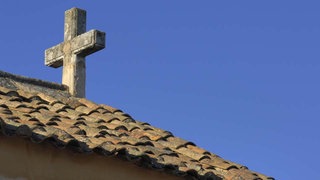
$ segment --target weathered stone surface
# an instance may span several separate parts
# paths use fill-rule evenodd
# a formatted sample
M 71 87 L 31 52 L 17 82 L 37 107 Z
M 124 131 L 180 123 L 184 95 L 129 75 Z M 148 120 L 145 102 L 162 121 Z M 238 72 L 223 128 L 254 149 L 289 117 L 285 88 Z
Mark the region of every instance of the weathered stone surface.
M 86 11 L 77 8 L 73 8 L 66 11 L 65 15 L 64 40 L 65 41 L 55 46 L 50 48 L 45 51 L 45 65 L 56 68 L 63 66 L 62 84 L 68 86 L 70 94 L 77 97 L 85 97 L 85 57 L 91 54 L 104 48 L 105 46 L 105 33 L 97 30 L 92 30 L 86 33 Z

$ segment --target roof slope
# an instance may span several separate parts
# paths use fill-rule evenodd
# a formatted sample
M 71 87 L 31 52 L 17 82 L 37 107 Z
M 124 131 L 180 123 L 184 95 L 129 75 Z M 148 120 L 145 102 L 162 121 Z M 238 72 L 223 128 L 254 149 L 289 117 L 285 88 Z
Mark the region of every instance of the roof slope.
M 218 156 L 198 147 L 193 143 L 184 140 L 175 136 L 171 133 L 152 126 L 147 123 L 137 121 L 122 111 L 106 105 L 99 105 L 82 98 L 75 98 L 68 95 L 63 86 L 32 79 L 17 76 L 2 72 L 0 72 L 0 134 L 7 135 L 14 135 L 29 138 L 36 143 L 48 142 L 60 148 L 70 148 L 78 152 L 85 153 L 89 153 L 93 152 L 106 156 L 115 156 L 135 163 L 140 166 L 165 171 L 183 177 L 191 177 L 197 179 L 274 179 L 252 171 L 243 166 L 223 159 Z

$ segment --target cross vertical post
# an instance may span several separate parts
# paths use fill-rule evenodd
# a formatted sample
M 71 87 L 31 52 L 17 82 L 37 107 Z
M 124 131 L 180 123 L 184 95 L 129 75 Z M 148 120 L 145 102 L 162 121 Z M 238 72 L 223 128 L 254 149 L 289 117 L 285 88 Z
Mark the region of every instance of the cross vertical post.
M 69 54 L 65 54 L 72 57 L 65 57 L 63 64 L 63 69 L 62 84 L 68 85 L 70 93 L 74 95 L 74 96 L 83 97 L 85 96 L 85 80 L 86 76 L 85 72 L 85 57 L 78 56 L 77 54 Z M 79 9 L 73 8 L 65 12 L 64 33 L 64 40 L 65 42 L 70 40 L 86 31 L 86 11 Z M 67 45 L 63 51 L 69 51 Z
M 85 81 L 86 77 L 85 66 L 85 56 L 86 56 L 102 49 L 105 47 L 105 33 L 97 30 L 92 30 L 86 33 L 86 11 L 77 8 L 73 8 L 65 12 L 64 33 L 64 42 L 46 50 L 45 53 L 45 65 L 56 68 L 62 66 L 63 66 L 62 84 L 68 86 L 70 94 L 77 97 L 85 97 Z
M 77 8 L 73 8 L 69 10 L 68 9 L 65 13 L 64 28 L 64 41 L 68 41 L 72 39 L 77 36 L 86 32 L 86 11 Z

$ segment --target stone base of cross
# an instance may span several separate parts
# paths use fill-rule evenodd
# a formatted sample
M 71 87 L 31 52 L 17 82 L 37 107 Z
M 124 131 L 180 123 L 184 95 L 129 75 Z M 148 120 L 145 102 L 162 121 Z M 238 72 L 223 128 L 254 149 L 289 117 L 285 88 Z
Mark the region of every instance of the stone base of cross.
M 73 8 L 65 12 L 64 35 L 64 42 L 50 48 L 45 51 L 45 65 L 56 68 L 63 66 L 62 84 L 68 86 L 70 94 L 77 97 L 85 97 L 85 81 L 86 77 L 85 68 L 85 57 L 91 54 L 104 48 L 105 46 L 105 33 L 97 30 L 93 30 L 86 32 L 86 11 L 77 8 Z

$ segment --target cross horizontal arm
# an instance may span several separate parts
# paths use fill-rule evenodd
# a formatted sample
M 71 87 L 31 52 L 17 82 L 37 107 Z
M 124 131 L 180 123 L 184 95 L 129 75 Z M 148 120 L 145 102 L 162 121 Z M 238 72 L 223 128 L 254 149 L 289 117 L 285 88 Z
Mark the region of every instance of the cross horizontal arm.
M 97 30 L 92 30 L 78 36 L 71 40 L 71 51 L 76 54 L 78 54 L 81 56 L 86 56 L 91 54 L 104 48 L 105 48 L 105 33 Z
M 79 55 L 84 57 L 102 49 L 105 47 L 105 33 L 97 30 L 92 30 L 73 38 L 74 39 L 59 44 L 46 50 L 45 53 L 45 65 L 56 68 L 62 66 L 63 64 L 63 60 L 64 56 L 74 54 Z
M 63 49 L 65 43 L 61 43 L 57 45 L 45 50 L 45 65 L 48 66 L 52 67 L 57 68 L 63 65 L 63 58 L 64 54 Z

